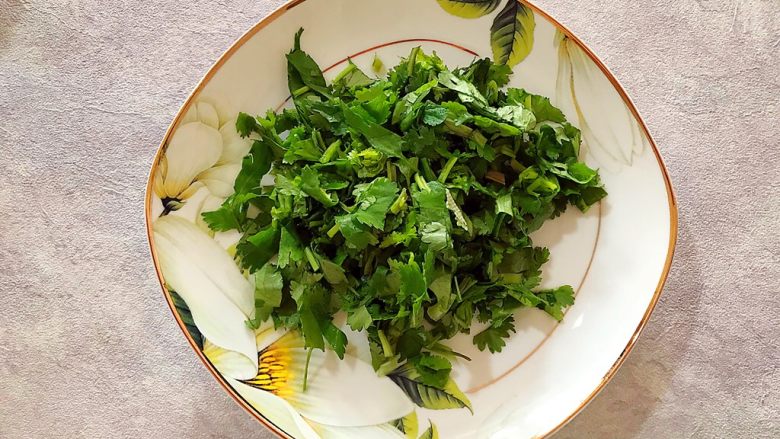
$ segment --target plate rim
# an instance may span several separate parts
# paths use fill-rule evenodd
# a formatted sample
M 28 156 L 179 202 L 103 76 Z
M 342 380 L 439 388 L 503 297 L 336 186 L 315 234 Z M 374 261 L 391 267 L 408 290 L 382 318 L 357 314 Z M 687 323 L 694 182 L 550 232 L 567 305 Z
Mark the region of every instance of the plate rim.
M 587 45 L 565 26 L 540 7 L 529 0 L 514 0 L 527 6 L 547 20 L 582 49 L 608 79 L 639 124 L 647 138 L 660 168 L 666 189 L 669 211 L 670 231 L 666 257 L 663 269 L 649 304 L 626 346 L 591 393 L 566 417 L 550 430 L 536 437 L 548 438 L 560 430 L 581 412 L 609 383 L 635 346 L 660 298 L 671 268 L 678 238 L 679 224 L 679 215 L 676 195 L 668 170 L 650 130 L 627 92 L 609 68 Z M 150 254 L 163 295 L 180 329 L 191 346 L 206 368 L 231 397 L 245 410 L 281 439 L 294 439 L 265 417 L 236 392 L 197 346 L 181 318 L 175 310 L 175 306 L 165 284 L 155 249 L 152 225 L 152 200 L 154 177 L 161 160 L 163 152 L 173 132 L 193 101 L 229 58 L 257 33 L 288 11 L 308 0 L 288 0 L 251 27 L 228 47 L 200 80 L 182 104 L 163 136 L 162 140 L 156 150 L 148 176 L 144 199 L 144 212 L 146 231 Z

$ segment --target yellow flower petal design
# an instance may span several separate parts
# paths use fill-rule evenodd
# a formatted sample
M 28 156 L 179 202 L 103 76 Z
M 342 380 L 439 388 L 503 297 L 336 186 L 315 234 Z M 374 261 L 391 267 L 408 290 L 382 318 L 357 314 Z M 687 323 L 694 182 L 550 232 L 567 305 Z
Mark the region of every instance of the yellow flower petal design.
M 206 185 L 213 195 L 224 198 L 228 197 L 234 193 L 234 183 L 237 176 L 241 169 L 241 163 L 237 164 L 228 164 L 212 167 L 199 174 L 196 179 Z
M 184 219 L 169 215 L 157 219 L 153 225 L 157 256 L 166 283 L 184 299 L 191 311 L 194 322 L 203 335 L 213 343 L 226 349 L 240 353 L 244 358 L 242 372 L 236 378 L 250 378 L 257 375 L 257 349 L 255 335 L 244 323 L 254 315 L 254 288 L 243 276 L 228 253 L 198 227 Z
M 249 153 L 253 142 L 250 139 L 241 137 L 235 129 L 236 119 L 235 118 L 226 122 L 219 130 L 223 140 L 223 151 L 219 161 L 220 164 L 231 163 L 236 163 L 240 164 L 245 156 Z
M 216 129 L 200 122 L 193 122 L 179 126 L 174 133 L 166 149 L 164 159 L 165 165 L 161 174 L 155 181 L 163 182 L 157 193 L 160 198 L 178 198 L 192 183 L 197 175 L 214 165 L 222 154 L 222 137 Z
M 204 343 L 203 350 L 204 354 L 220 373 L 226 376 L 233 377 L 239 376 L 243 368 L 244 356 L 237 352 L 227 350 L 212 343 L 210 340 L 206 339 Z M 281 329 L 275 330 L 272 321 L 267 321 L 254 331 L 256 345 L 261 349 L 280 339 L 285 335 L 285 331 Z
M 300 335 L 295 332 L 288 332 L 280 337 L 280 331 L 274 330 L 269 321 L 256 332 L 256 343 L 258 347 L 267 346 L 258 353 L 257 373 L 253 378 L 239 380 L 242 385 L 283 399 L 305 418 L 315 423 L 335 427 L 357 427 L 376 426 L 403 418 L 413 412 L 414 406 L 398 387 L 387 378 L 377 376 L 371 365 L 347 354 L 342 361 L 333 353 L 314 350 L 311 355 L 306 392 L 303 388 L 307 353 Z M 226 376 L 234 376 L 242 367 L 243 356 L 215 345 L 207 338 L 204 344 L 204 353 L 219 371 Z M 382 427 L 380 432 L 388 432 L 388 428 Z M 380 437 L 404 437 L 402 436 L 379 436 Z M 358 433 L 363 430 L 349 430 Z
M 303 391 L 303 378 L 307 353 L 303 348 L 303 339 L 293 331 L 288 333 L 268 344 L 266 348 L 260 350 L 258 357 L 258 373 L 254 378 L 242 380 L 245 384 L 274 394 L 285 399 Z M 269 337 L 264 341 L 272 341 Z M 303 367 L 295 367 L 301 365 Z
M 167 160 L 163 154 L 154 173 L 153 182 L 153 190 L 156 197 L 161 199 L 165 197 L 164 179 L 167 172 Z
M 194 181 L 189 187 L 179 194 L 177 198 L 181 201 L 187 200 L 194 195 L 201 189 L 205 186 L 202 182 Z M 178 204 L 183 204 L 182 202 Z
M 321 424 L 346 427 L 374 425 L 382 424 L 406 416 L 415 407 L 399 387 L 386 377 L 379 377 L 370 365 L 355 357 L 348 355 L 341 361 L 333 352 L 314 350 L 311 356 L 306 391 L 302 392 L 307 350 L 295 347 L 280 349 L 276 342 L 261 353 L 260 369 L 264 368 L 264 355 L 271 355 L 265 362 L 271 367 L 276 360 L 286 362 L 287 366 L 284 388 L 276 382 L 271 383 L 278 394 L 286 399 L 306 418 Z M 282 339 L 288 346 L 295 346 L 292 341 L 301 337 L 294 335 L 289 340 Z M 382 404 L 375 403 L 382 400 Z
M 307 353 L 299 333 L 289 332 L 269 345 L 258 354 L 258 374 L 250 379 L 240 380 L 243 384 L 285 399 L 304 417 L 319 424 L 341 427 L 356 427 L 382 424 L 404 417 L 414 410 L 414 405 L 392 381 L 384 377 L 378 377 L 372 367 L 357 358 L 347 355 L 341 360 L 332 352 L 312 351 L 306 392 L 303 388 Z M 226 362 L 236 360 L 236 355 L 209 347 L 203 350 L 219 369 L 231 370 L 235 366 Z M 257 339 L 258 347 L 274 337 L 269 337 L 264 340 Z M 375 403 L 382 400 L 382 404 Z
M 249 386 L 231 378 L 226 378 L 228 384 L 236 390 L 238 394 L 267 419 L 291 436 L 297 439 L 320 439 L 320 434 L 319 436 L 294 409 L 289 403 L 271 393 Z

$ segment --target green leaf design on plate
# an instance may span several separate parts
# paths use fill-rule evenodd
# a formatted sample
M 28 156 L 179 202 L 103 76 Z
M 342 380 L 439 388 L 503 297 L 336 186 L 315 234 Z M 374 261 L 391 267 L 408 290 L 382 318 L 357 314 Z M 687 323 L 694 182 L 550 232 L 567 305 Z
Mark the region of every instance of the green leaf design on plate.
M 535 23 L 534 14 L 530 8 L 518 1 L 510 0 L 505 7 L 495 18 L 491 30 L 491 45 L 495 62 L 512 66 L 516 65 L 528 56 L 533 47 Z
M 421 435 L 419 439 L 439 439 L 439 436 L 437 428 L 434 423 L 430 423 L 430 425 L 428 429 Z
M 464 18 L 478 18 L 493 12 L 501 2 L 503 0 L 437 0 L 440 5 L 444 10 L 453 15 Z
M 415 411 L 412 411 L 409 415 L 391 422 L 391 426 L 392 425 L 401 432 L 409 439 L 416 439 L 419 428 L 418 423 L 418 419 Z
M 387 376 L 405 392 L 408 397 L 417 405 L 424 408 L 436 410 L 466 408 L 473 412 L 469 399 L 458 387 L 456 383 L 450 377 L 442 389 L 426 385 L 421 382 L 419 374 L 413 366 L 408 363 Z
M 186 329 L 197 345 L 202 350 L 203 348 L 203 336 L 195 324 L 190 310 L 188 306 L 181 296 L 180 296 L 173 290 L 169 288 L 168 290 L 176 311 L 180 317 L 184 324 Z

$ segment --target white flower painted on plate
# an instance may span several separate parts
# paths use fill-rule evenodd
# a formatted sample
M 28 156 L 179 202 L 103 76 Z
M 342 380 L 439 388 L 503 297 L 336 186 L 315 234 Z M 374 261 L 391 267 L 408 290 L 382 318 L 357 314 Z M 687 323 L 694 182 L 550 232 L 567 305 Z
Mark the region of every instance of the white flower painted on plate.
M 606 76 L 578 44 L 557 30 L 556 35 L 556 46 L 558 50 L 558 72 L 556 86 L 557 103 L 561 109 L 581 130 L 587 151 L 600 165 L 613 170 L 625 165 L 631 166 L 635 155 L 640 155 L 645 147 L 646 140 L 636 120 L 616 89 Z
M 170 139 L 155 173 L 154 179 L 153 214 L 155 218 L 166 212 L 180 209 L 205 187 L 218 202 L 211 200 L 208 205 L 219 204 L 233 193 L 233 183 L 241 168 L 241 161 L 251 147 L 251 140 L 240 137 L 235 128 L 235 113 L 221 105 L 217 105 L 215 100 L 202 100 L 192 104 L 181 120 Z M 206 201 L 201 197 L 196 204 L 202 204 Z M 198 218 L 202 208 L 195 212 Z
M 346 437 L 377 438 L 404 438 L 403 434 L 388 423 L 409 415 L 414 409 L 412 402 L 390 379 L 378 376 L 371 366 L 358 358 L 348 354 L 341 361 L 333 352 L 316 350 L 311 352 L 306 391 L 302 390 L 308 350 L 303 348 L 303 340 L 296 332 L 290 332 L 282 335 L 268 323 L 256 331 L 258 351 L 258 374 L 250 379 L 238 379 L 234 373 L 240 369 L 241 355 L 217 346 L 206 338 L 203 351 L 206 356 L 237 392 L 261 413 L 278 426 L 295 437 L 339 438 Z
M 245 321 L 254 317 L 255 310 L 253 285 L 244 277 L 228 252 L 206 233 L 194 224 L 180 217 L 168 215 L 157 219 L 153 225 L 154 237 L 159 265 L 166 283 L 183 298 L 190 310 L 195 324 L 201 332 L 211 343 L 236 353 L 231 376 L 238 379 L 248 379 L 257 376 L 257 350 L 254 332 L 246 326 Z

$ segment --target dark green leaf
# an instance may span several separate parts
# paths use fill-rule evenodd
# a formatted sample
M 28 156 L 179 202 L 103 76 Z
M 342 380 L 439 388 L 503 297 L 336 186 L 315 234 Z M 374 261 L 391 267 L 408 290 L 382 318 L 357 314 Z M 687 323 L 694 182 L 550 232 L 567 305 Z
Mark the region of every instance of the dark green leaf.
M 302 95 L 304 87 L 317 92 L 325 97 L 329 97 L 330 93 L 321 70 L 315 61 L 305 52 L 301 48 L 300 39 L 304 29 L 300 29 L 295 38 L 295 47 L 287 56 L 289 89 L 294 98 Z
M 273 159 L 273 152 L 268 144 L 264 142 L 255 141 L 249 154 L 243 159 L 241 170 L 237 176 L 234 185 L 234 189 L 237 194 L 242 194 L 250 192 L 260 186 L 260 182 L 263 176 L 270 170 Z
M 226 231 L 235 229 L 243 231 L 246 220 L 246 212 L 250 201 L 258 197 L 258 195 L 251 193 L 237 193 L 228 197 L 219 209 L 215 211 L 207 212 L 202 213 L 202 217 L 212 230 L 219 231 Z
M 521 2 L 512 0 L 508 2 L 502 11 L 497 15 L 491 28 L 491 45 L 495 62 L 499 64 L 505 64 L 513 66 L 521 62 L 530 53 L 533 46 L 535 23 L 534 14 L 532 10 Z
M 495 10 L 502 0 L 437 0 L 441 7 L 450 14 L 465 18 L 477 18 L 488 14 Z
M 257 233 L 246 238 L 246 241 L 238 244 L 237 249 L 237 253 L 240 257 L 242 266 L 253 271 L 260 270 L 278 251 L 280 231 L 276 224 L 272 224 Z
M 176 311 L 184 324 L 187 331 L 201 351 L 203 348 L 203 343 L 204 339 L 200 331 L 194 321 L 190 310 L 185 301 L 174 291 L 168 288 L 168 291 Z
M 471 404 L 468 398 L 460 390 L 452 379 L 449 379 L 442 389 L 422 383 L 418 372 L 415 367 L 408 363 L 387 376 L 403 390 L 406 395 L 418 406 L 429 409 L 436 410 L 464 408 L 471 410 Z
M 390 157 L 403 158 L 402 149 L 403 140 L 400 136 L 378 124 L 374 122 L 360 117 L 351 109 L 345 105 L 342 105 L 342 110 L 347 124 L 358 133 L 364 136 L 369 143 L 378 151 Z
M 330 346 L 340 359 L 344 358 L 347 342 L 347 338 L 343 331 L 336 327 L 332 322 L 329 321 L 323 325 L 323 336 Z

